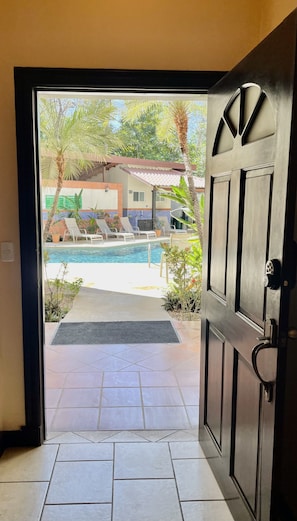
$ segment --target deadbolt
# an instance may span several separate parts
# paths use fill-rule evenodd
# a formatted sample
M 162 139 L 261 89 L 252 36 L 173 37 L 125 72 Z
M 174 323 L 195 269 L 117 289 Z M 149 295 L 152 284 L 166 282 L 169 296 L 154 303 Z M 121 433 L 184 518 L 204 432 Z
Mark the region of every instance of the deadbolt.
M 297 329 L 295 328 L 290 328 L 288 331 L 288 338 L 292 339 L 293 340 L 297 340 Z
M 265 286 L 273 290 L 277 290 L 279 287 L 281 283 L 281 265 L 278 259 L 271 259 L 267 261 L 265 269 Z

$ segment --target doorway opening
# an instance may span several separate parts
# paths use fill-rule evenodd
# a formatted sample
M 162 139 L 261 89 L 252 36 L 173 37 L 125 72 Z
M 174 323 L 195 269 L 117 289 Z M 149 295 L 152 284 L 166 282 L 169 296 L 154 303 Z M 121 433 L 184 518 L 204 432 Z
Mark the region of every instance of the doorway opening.
M 22 261 L 24 343 L 25 371 L 26 387 L 25 391 L 27 423 L 30 427 L 32 438 L 39 441 L 44 438 L 44 415 L 43 376 L 44 372 L 43 345 L 43 297 L 41 284 L 43 268 L 42 253 L 42 218 L 40 210 L 42 196 L 40 186 L 36 181 L 40 158 L 37 152 L 38 134 L 37 103 L 38 92 L 61 91 L 68 92 L 74 90 L 86 91 L 119 92 L 140 92 L 197 94 L 204 92 L 220 77 L 221 73 L 202 74 L 196 73 L 191 74 L 169 73 L 164 74 L 156 73 L 156 83 L 152 84 L 152 74 L 133 72 L 129 73 L 125 78 L 114 71 L 96 71 L 93 76 L 89 70 L 84 79 L 78 79 L 81 71 L 69 71 L 69 76 L 61 71 L 46 71 L 16 69 L 15 73 L 16 81 L 16 97 L 19 169 L 20 215 Z M 22 174 L 24 167 L 28 173 L 28 163 L 33 167 L 31 179 L 26 178 L 26 189 L 24 190 L 25 181 Z M 20 143 L 25 127 L 27 138 Z M 194 78 L 199 86 L 193 88 Z M 22 217 L 26 214 L 26 227 Z M 30 307 L 25 305 L 30 297 Z M 24 80 L 26 76 L 26 88 L 24 89 Z M 29 142 L 31 146 L 27 147 Z
M 41 92 L 38 96 L 40 186 L 43 236 L 45 333 L 45 405 L 47 437 L 52 432 L 69 431 L 198 429 L 199 331 L 198 317 L 193 312 L 190 318 L 197 321 L 188 328 L 177 319 L 172 321 L 178 331 L 173 341 L 161 334 L 165 321 L 170 323 L 170 315 L 162 308 L 163 300 L 168 284 L 160 272 L 162 244 L 170 242 L 170 232 L 181 236 L 188 228 L 175 217 L 182 213 L 181 204 L 165 197 L 157 189 L 169 191 L 178 185 L 181 176 L 187 176 L 179 139 L 184 123 L 188 161 L 191 165 L 198 198 L 204 188 L 207 96 L 130 94 Z M 63 306 L 67 293 L 73 288 L 74 293 L 80 291 L 69 313 Z M 110 324 L 107 345 L 102 338 L 103 328 L 95 336 L 91 332 L 102 323 L 105 331 Z M 124 231 L 122 217 L 128 221 L 135 233 Z M 110 254 L 110 263 L 100 263 L 101 252 Z M 200 290 L 195 288 L 192 273 L 191 301 Z M 135 327 L 139 330 L 139 342 L 132 338 Z M 148 258 L 138 263 L 139 249 Z M 145 327 L 150 327 L 149 342 L 145 339 Z M 111 341 L 112 333 L 116 330 L 118 340 Z M 50 262 L 57 257 L 60 252 L 60 262 Z M 161 226 L 166 221 L 170 229 Z

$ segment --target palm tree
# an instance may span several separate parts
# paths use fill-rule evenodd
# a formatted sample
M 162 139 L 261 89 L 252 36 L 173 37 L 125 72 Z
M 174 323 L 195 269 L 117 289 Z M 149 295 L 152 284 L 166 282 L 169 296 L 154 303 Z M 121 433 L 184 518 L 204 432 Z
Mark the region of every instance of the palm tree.
M 165 102 L 157 100 L 133 101 L 135 100 L 126 102 L 126 112 L 124 116 L 128 121 L 132 121 L 140 117 L 140 115 L 148 111 L 153 106 L 162 104 L 163 108 L 162 117 L 158 126 L 157 131 L 160 138 L 170 140 L 173 133 L 177 133 L 180 150 L 185 168 L 186 178 L 187 178 L 189 191 L 193 204 L 194 219 L 196 223 L 198 236 L 202 248 L 203 242 L 203 228 L 199 202 L 197 196 L 195 189 L 193 173 L 189 156 L 188 137 L 189 118 L 193 110 L 197 110 L 197 104 L 191 101 L 179 100 L 169 101 Z
M 114 147 L 119 146 L 119 141 L 112 131 L 110 121 L 115 109 L 109 101 L 103 100 L 80 100 L 65 98 L 52 98 L 42 97 L 40 101 L 39 109 L 40 119 L 40 139 L 41 173 L 43 178 L 55 178 L 57 182 L 53 203 L 48 215 L 44 230 L 44 237 L 47 237 L 57 209 L 59 197 L 65 179 L 77 179 L 84 170 L 92 165 L 93 161 L 86 159 L 86 154 L 93 154 L 93 159 L 97 161 L 103 160 L 110 153 Z

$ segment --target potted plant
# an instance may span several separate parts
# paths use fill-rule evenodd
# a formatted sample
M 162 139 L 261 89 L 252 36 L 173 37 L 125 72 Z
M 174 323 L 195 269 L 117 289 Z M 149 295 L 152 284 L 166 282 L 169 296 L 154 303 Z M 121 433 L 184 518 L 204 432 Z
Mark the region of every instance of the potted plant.
M 156 233 L 157 237 L 160 237 L 162 235 L 163 227 L 163 223 L 157 218 L 155 221 L 154 226 L 154 230 Z

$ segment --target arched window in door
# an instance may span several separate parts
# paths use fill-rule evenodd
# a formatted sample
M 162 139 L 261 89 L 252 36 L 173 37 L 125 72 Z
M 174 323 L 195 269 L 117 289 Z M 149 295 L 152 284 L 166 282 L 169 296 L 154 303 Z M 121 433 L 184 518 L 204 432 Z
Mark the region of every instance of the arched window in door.
M 238 89 L 229 101 L 220 120 L 213 148 L 213 156 L 232 150 L 236 142 L 240 147 L 257 141 L 272 135 L 275 133 L 275 120 L 272 106 L 265 92 L 256 84 L 249 83 L 242 86 Z

